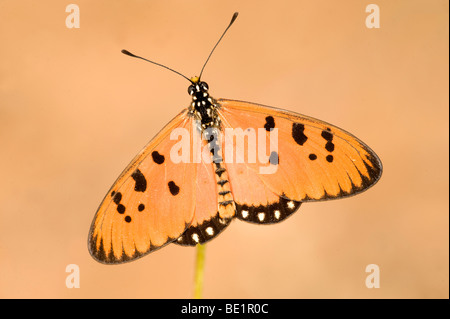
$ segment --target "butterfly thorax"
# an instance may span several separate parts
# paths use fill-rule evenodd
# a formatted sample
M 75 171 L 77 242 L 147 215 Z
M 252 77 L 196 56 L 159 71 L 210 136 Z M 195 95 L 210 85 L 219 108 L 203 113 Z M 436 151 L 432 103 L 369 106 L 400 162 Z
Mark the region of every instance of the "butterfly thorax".
M 208 90 L 209 88 L 207 82 L 201 82 L 196 78 L 192 78 L 194 79 L 193 84 L 188 87 L 188 92 L 191 96 L 192 100 L 190 108 L 191 113 L 201 122 L 202 129 L 204 130 L 208 128 L 215 127 L 219 127 L 219 119 L 216 111 L 215 100 L 209 95 Z

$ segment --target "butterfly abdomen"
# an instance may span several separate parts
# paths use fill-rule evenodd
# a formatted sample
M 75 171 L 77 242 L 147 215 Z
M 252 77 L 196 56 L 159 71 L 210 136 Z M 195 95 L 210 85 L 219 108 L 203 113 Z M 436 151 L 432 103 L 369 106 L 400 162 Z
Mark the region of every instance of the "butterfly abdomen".
M 218 200 L 218 210 L 220 218 L 230 218 L 234 217 L 236 209 L 234 199 L 232 194 L 227 172 L 225 167 L 224 167 L 223 163 L 215 163 L 216 171 L 215 169 L 215 174 L 217 186 Z
M 209 127 L 202 133 L 208 144 L 209 150 L 211 154 L 212 162 L 214 166 L 218 204 L 218 212 L 220 217 L 225 219 L 234 217 L 236 208 L 229 180 L 227 169 L 223 161 L 221 145 L 222 145 L 221 139 L 222 140 L 219 128 L 215 127 Z

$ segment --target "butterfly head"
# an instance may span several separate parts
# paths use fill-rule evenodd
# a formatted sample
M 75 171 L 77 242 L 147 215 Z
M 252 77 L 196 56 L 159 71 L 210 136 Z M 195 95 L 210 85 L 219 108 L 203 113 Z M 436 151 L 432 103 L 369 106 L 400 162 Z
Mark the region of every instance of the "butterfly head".
M 188 88 L 188 94 L 192 96 L 194 100 L 198 99 L 206 94 L 208 94 L 208 91 L 209 87 L 207 83 L 202 81 L 199 81 L 198 77 L 194 77 L 190 79 L 192 83 Z
M 188 88 L 188 92 L 192 99 L 191 108 L 192 112 L 196 114 L 201 121 L 203 127 L 205 128 L 214 125 L 216 117 L 213 110 L 214 106 L 214 101 L 208 92 L 209 88 L 208 83 L 201 81 L 198 77 L 194 77 L 190 79 L 192 83 Z

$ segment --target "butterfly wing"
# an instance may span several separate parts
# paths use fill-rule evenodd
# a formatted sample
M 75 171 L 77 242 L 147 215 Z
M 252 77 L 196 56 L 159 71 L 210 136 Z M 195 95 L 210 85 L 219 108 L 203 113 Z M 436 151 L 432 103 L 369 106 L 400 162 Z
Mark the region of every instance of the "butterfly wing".
M 185 109 L 161 131 L 128 166 L 114 184 L 99 207 L 91 227 L 89 238 L 89 248 L 93 257 L 102 263 L 120 263 L 138 258 L 171 242 L 191 246 L 208 241 L 224 230 L 234 216 L 234 211 L 230 213 L 228 208 L 219 204 L 232 195 L 236 208 L 236 215 L 239 219 L 260 224 L 275 223 L 285 219 L 297 210 L 302 202 L 323 200 L 350 196 L 365 190 L 377 182 L 382 172 L 381 162 L 373 151 L 354 136 L 328 123 L 295 113 L 251 103 L 220 99 L 218 110 L 222 125 L 222 148 L 225 152 L 223 164 L 206 163 L 204 157 L 198 165 L 193 160 L 176 164 L 168 159 L 176 142 L 170 139 L 171 132 L 178 128 L 186 129 L 192 146 L 201 141 L 204 145 L 209 143 L 193 136 L 199 133 L 192 118 Z M 256 149 L 262 147 L 267 152 L 273 128 L 278 128 L 278 142 L 276 151 L 272 151 L 263 161 L 255 162 L 248 161 L 250 155 L 243 145 L 226 138 L 226 128 L 263 129 L 263 139 L 256 139 Z M 277 168 L 270 174 L 261 172 L 261 167 Z M 230 146 L 236 158 L 230 158 L 226 148 Z
M 178 141 L 170 138 L 171 132 L 178 128 L 184 128 L 192 142 L 193 130 L 195 130 L 193 119 L 185 109 L 177 116 L 139 153 L 122 173 L 109 191 L 98 209 L 91 226 L 89 237 L 89 249 L 92 256 L 97 260 L 103 263 L 120 263 L 138 258 L 175 240 L 181 235 L 192 222 L 195 208 L 197 164 L 191 162 L 185 163 L 181 162 L 176 164 L 171 161 L 171 150 Z
M 301 202 L 293 200 L 272 191 L 264 182 L 261 178 L 259 172 L 253 167 L 249 158 L 249 154 L 248 149 L 238 143 L 236 139 L 230 137 L 225 129 L 232 128 L 234 133 L 239 132 L 238 127 L 232 127 L 223 120 L 222 135 L 225 136 L 223 145 L 224 153 L 224 161 L 229 177 L 233 198 L 236 204 L 236 217 L 245 221 L 260 224 L 270 224 L 279 222 L 285 219 L 295 212 L 300 206 Z M 242 130 L 238 135 L 241 133 L 245 134 L 246 130 Z M 228 152 L 231 148 L 232 152 Z
M 219 178 L 217 175 L 218 170 L 213 162 L 209 151 L 211 146 L 204 138 L 202 144 L 204 156 L 201 157 L 201 161 L 198 165 L 196 188 L 197 188 L 197 193 L 194 217 L 191 224 L 188 228 L 174 243 L 185 246 L 194 246 L 198 244 L 202 244 L 214 238 L 218 235 L 228 226 L 231 221 L 233 216 L 224 216 L 221 213 L 221 208 L 218 203 L 223 199 L 223 188 L 229 187 L 229 185 L 220 185 L 227 179 L 223 172 Z M 231 213 L 234 215 L 234 211 Z
M 228 171 L 234 200 L 236 204 L 236 217 L 241 220 L 258 224 L 270 224 L 279 222 L 285 219 L 295 212 L 300 206 L 301 202 L 290 199 L 283 195 L 278 195 L 269 188 L 260 177 L 258 173 L 245 164 L 241 163 L 227 163 L 226 166 Z
M 278 128 L 278 149 L 269 154 L 267 163 L 260 162 L 240 164 L 241 168 L 235 167 L 234 171 L 246 172 L 241 176 L 232 173 L 232 165 L 228 164 L 230 174 L 236 179 L 232 183 L 233 192 L 247 183 L 248 174 L 253 174 L 252 180 L 261 180 L 261 184 L 276 195 L 287 200 L 285 206 L 298 208 L 300 202 L 325 200 L 349 196 L 362 192 L 376 183 L 381 176 L 382 168 L 381 162 L 377 156 L 370 148 L 357 138 L 349 133 L 333 125 L 310 117 L 287 111 L 251 103 L 224 99 L 217 100 L 220 107 L 218 111 L 224 128 L 239 128 L 246 129 L 251 128 L 258 132 L 258 128 L 263 129 L 266 135 L 265 139 L 266 147 L 270 144 L 269 134 L 273 128 Z M 260 203 L 265 200 L 262 194 L 259 200 L 250 197 L 246 198 L 242 189 L 242 198 L 247 206 Z M 263 164 L 276 166 L 273 174 L 261 174 L 261 168 Z M 237 153 L 240 149 L 238 144 L 232 140 L 231 144 Z M 256 148 L 259 148 L 262 140 L 256 139 Z M 251 191 L 252 196 L 257 197 L 256 192 Z M 248 151 L 244 150 L 244 154 L 248 156 Z

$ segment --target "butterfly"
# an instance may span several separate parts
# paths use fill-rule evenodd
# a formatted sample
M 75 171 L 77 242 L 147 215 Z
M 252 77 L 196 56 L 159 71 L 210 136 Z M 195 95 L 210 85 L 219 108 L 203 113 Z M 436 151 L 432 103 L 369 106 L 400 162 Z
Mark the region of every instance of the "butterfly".
M 215 99 L 210 95 L 208 84 L 201 80 L 203 70 L 216 46 L 237 17 L 236 13 L 209 56 L 198 77 L 188 78 L 176 71 L 123 50 L 125 54 L 157 64 L 183 76 L 190 81 L 188 92 L 192 99 L 189 107 L 183 110 L 160 131 L 131 162 L 120 175 L 106 195 L 96 213 L 89 232 L 89 250 L 94 259 L 105 264 L 121 263 L 137 259 L 170 243 L 186 246 L 192 246 L 205 243 L 216 237 L 235 219 L 257 224 L 271 224 L 281 222 L 298 210 L 302 203 L 335 199 L 351 196 L 366 190 L 380 179 L 382 171 L 381 161 L 369 147 L 353 135 L 331 124 L 293 112 L 252 103 L 226 99 Z M 189 144 L 188 152 L 183 146 Z

